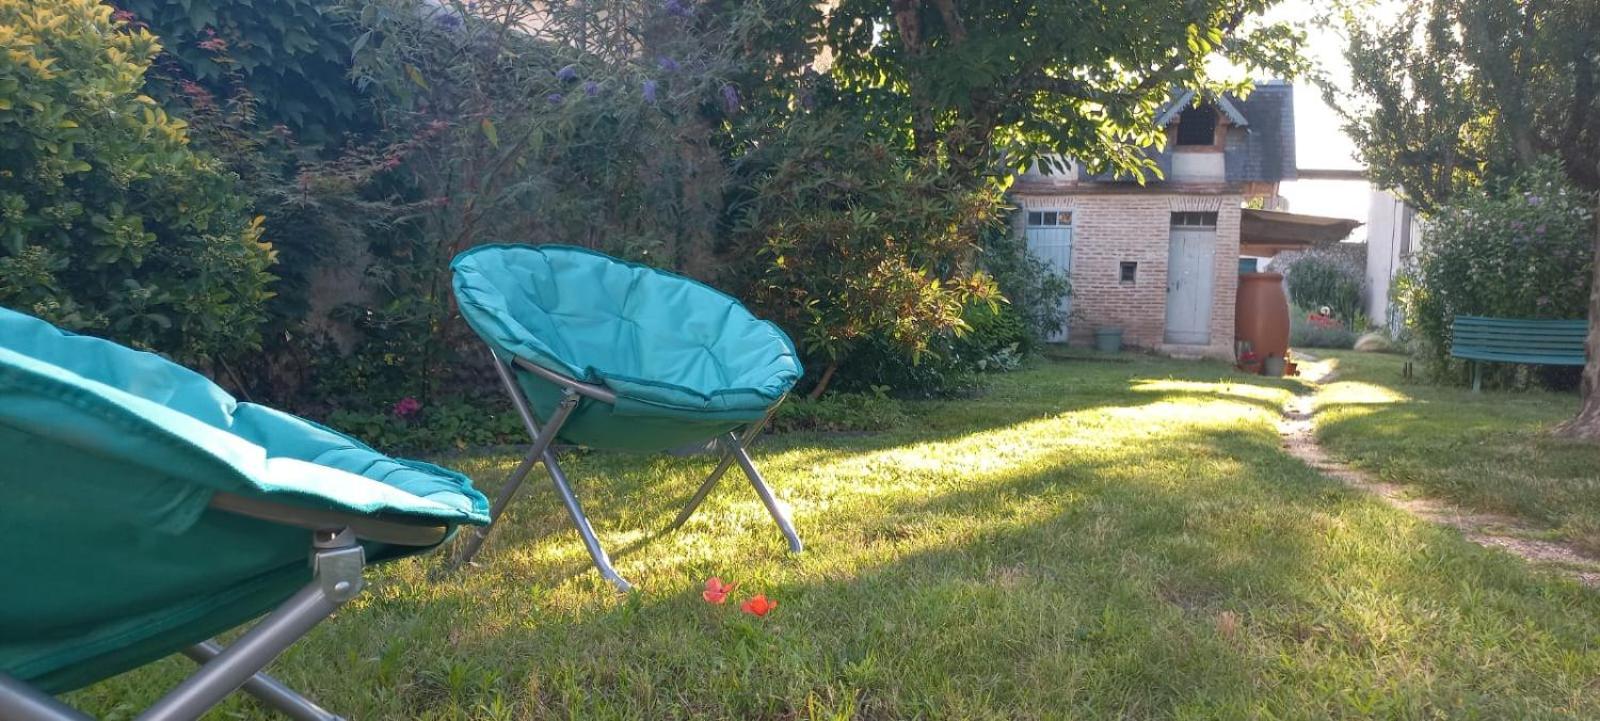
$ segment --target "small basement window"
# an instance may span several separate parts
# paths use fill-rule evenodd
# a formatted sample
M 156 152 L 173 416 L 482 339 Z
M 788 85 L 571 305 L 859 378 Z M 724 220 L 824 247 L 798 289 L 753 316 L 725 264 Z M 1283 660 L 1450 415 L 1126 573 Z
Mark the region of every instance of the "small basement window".
M 1124 284 L 1132 284 L 1136 282 L 1137 262 L 1127 261 L 1120 262 L 1120 282 Z
M 1218 121 L 1217 110 L 1213 105 L 1205 104 L 1200 106 L 1187 108 L 1179 116 L 1176 141 L 1177 146 L 1212 146 L 1216 144 L 1215 137 Z
M 1171 217 L 1171 226 L 1175 228 L 1182 227 L 1188 227 L 1203 228 L 1216 226 L 1218 213 L 1214 212 L 1200 212 L 1189 211 L 1185 212 L 1172 212 Z

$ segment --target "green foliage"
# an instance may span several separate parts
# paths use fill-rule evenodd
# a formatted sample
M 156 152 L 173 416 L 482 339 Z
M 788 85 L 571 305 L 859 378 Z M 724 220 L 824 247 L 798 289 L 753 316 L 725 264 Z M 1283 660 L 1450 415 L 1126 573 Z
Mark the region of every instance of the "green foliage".
M 1395 19 L 1377 22 L 1361 0 L 1342 0 L 1351 85 L 1331 88 L 1329 105 L 1345 112 L 1346 128 L 1379 187 L 1398 188 L 1411 204 L 1430 212 L 1457 194 L 1512 175 L 1554 155 L 1576 186 L 1592 191 L 1600 188 L 1600 139 L 1600 33 L 1596 32 L 1597 7 L 1592 0 L 1540 3 L 1505 0 L 1434 0 L 1407 4 Z
M 1355 257 L 1341 249 L 1328 248 L 1309 251 L 1289 257 L 1283 269 L 1291 302 L 1300 308 L 1314 311 L 1325 306 L 1331 309 L 1333 316 L 1351 329 L 1366 325 L 1362 310 L 1365 287 L 1365 268 Z
M 1435 213 L 1413 267 L 1397 283 L 1396 298 L 1403 305 L 1407 326 L 1421 344 L 1424 357 L 1439 371 L 1452 367 L 1448 356 L 1450 324 L 1456 314 L 1538 319 L 1583 318 L 1590 289 L 1593 226 L 1592 195 L 1573 189 L 1553 162 L 1545 162 L 1496 189 L 1467 191 Z
M 997 227 L 985 233 L 980 266 L 993 276 L 1002 295 L 1009 301 L 1012 312 L 1019 318 L 1024 331 L 1020 349 L 1029 352 L 1061 329 L 1066 320 L 1061 301 L 1071 294 L 1071 285 L 1068 277 L 1055 271 L 1048 263 L 1027 251 L 1025 238 L 1006 227 Z
M 868 392 L 859 393 L 834 393 L 815 400 L 804 398 L 793 398 L 785 402 L 771 421 L 772 431 L 779 432 L 811 431 L 820 432 L 884 432 L 904 426 L 910 419 L 904 403 L 888 396 L 885 392 Z
M 210 0 L 187 2 L 160 0 L 113 0 L 130 23 L 145 27 L 162 39 L 164 49 L 153 75 L 152 94 L 165 102 L 208 103 L 248 95 L 263 127 L 282 124 L 304 140 L 318 144 L 339 141 L 345 132 L 370 130 L 372 119 L 369 104 L 349 78 L 353 44 L 358 33 L 337 3 L 312 0 Z
M 326 418 L 327 424 L 386 452 L 399 453 L 435 453 L 526 442 L 527 436 L 520 420 L 507 402 L 499 398 L 477 402 L 457 397 L 432 404 L 423 403 L 414 412 L 405 412 L 405 406 L 400 405 L 407 397 L 400 397 L 384 410 L 360 410 L 371 406 L 345 408 L 333 411 Z
M 260 219 L 252 220 L 244 197 L 235 192 L 234 179 L 214 161 L 188 148 L 186 127 L 141 93 L 144 75 L 159 47 L 154 36 L 113 19 L 111 8 L 90 0 L 0 0 L 0 101 L 0 301 L 70 328 L 111 335 L 122 341 L 168 353 L 183 362 L 202 363 L 248 351 L 258 344 L 262 305 L 266 298 L 271 249 L 260 241 Z
M 827 23 L 827 41 L 834 58 L 833 72 L 843 91 L 861 99 L 863 112 L 894 142 L 922 157 L 943 157 L 976 180 L 990 175 L 997 166 L 1019 171 L 1037 159 L 1055 154 L 1084 160 L 1097 169 L 1110 167 L 1131 172 L 1152 172 L 1155 164 L 1140 150 L 1162 139 L 1153 119 L 1173 86 L 1219 91 L 1238 88 L 1207 71 L 1224 55 L 1241 65 L 1293 76 L 1301 65 L 1294 55 L 1301 36 L 1286 26 L 1245 22 L 1274 5 L 1276 0 L 1140 0 L 1114 3 L 1036 2 L 1029 0 L 942 0 L 926 3 L 887 3 L 876 0 L 843 0 L 834 6 Z
M 1348 322 L 1339 320 L 1335 317 L 1320 318 L 1316 310 L 1308 310 L 1297 302 L 1290 307 L 1290 343 L 1293 348 L 1324 348 L 1347 349 L 1354 347 L 1356 336 Z
M 751 295 L 757 307 L 791 331 L 805 351 L 833 366 L 844 362 L 866 338 L 882 341 L 918 362 L 941 334 L 958 335 L 968 330 L 962 312 L 973 302 L 995 302 L 998 296 L 990 278 L 972 265 L 981 228 L 999 214 L 999 194 L 991 190 L 964 192 L 959 181 L 934 164 L 909 161 L 882 143 L 863 138 L 849 123 L 833 117 L 820 117 L 797 125 L 771 149 L 778 159 L 753 186 L 752 199 L 745 207 L 735 232 L 755 248 L 765 267 Z

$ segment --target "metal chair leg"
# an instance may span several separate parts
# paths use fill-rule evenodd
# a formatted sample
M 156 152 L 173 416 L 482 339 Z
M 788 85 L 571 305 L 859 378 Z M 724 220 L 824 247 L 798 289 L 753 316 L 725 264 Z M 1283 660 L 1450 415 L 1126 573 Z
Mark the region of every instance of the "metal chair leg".
M 727 437 L 717 438 L 717 444 L 723 451 L 717 466 L 697 490 L 680 513 L 667 529 L 669 531 L 678 529 L 691 517 L 718 483 L 724 474 L 734 464 L 734 457 L 729 449 L 734 446 L 748 447 L 759 437 L 762 430 L 782 402 L 780 398 L 779 404 L 775 404 L 760 421 L 746 426 L 742 434 L 735 439 L 731 432 Z M 734 443 L 730 445 L 728 438 L 734 438 Z
M 470 562 L 485 542 L 504 511 L 533 467 L 546 456 L 558 433 L 581 399 L 569 389 L 563 396 L 547 425 L 540 431 L 525 404 L 519 403 L 517 408 L 524 416 L 524 423 L 535 429 L 533 443 L 524 459 L 503 484 L 491 509 L 489 525 L 475 528 L 465 545 L 451 560 L 448 567 L 452 570 Z
M 264 673 L 257 673 L 244 682 L 241 689 L 271 708 L 296 721 L 344 721 L 343 717 L 328 711 L 309 699 L 297 693 L 273 677 Z M 204 641 L 183 651 L 184 655 L 203 666 L 223 653 L 226 648 L 213 641 Z
M 677 517 L 668 527 L 669 531 L 678 529 L 692 516 L 712 490 L 717 486 L 721 478 L 734 463 L 733 455 L 725 450 L 717 466 L 697 490 Z
M 93 721 L 92 718 L 62 703 L 51 696 L 5 674 L 0 672 L 0 718 L 9 721 Z
M 730 446 L 730 453 L 741 467 L 759 497 L 787 540 L 791 552 L 796 553 L 803 551 L 803 545 L 794 529 L 788 514 L 780 505 L 756 468 L 738 438 L 731 433 L 725 439 Z
M 315 569 L 313 581 L 269 614 L 234 644 L 212 659 L 138 717 L 136 721 L 174 721 L 196 719 L 243 685 L 286 649 L 361 591 L 364 553 L 351 532 L 318 534 L 313 562 Z
M 600 574 L 624 593 L 632 590 L 632 585 L 615 571 L 608 556 L 601 545 L 553 453 L 546 451 L 544 455 L 544 463 L 552 479 L 553 484 Z

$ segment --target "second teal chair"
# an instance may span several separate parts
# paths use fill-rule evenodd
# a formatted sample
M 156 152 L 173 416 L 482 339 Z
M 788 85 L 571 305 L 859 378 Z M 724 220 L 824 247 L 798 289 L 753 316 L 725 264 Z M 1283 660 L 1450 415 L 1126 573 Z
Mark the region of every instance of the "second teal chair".
M 522 463 L 511 474 L 492 507 L 491 518 L 498 519 L 532 467 L 542 462 L 600 573 L 622 590 L 632 587 L 613 568 L 549 446 L 556 441 L 606 450 L 662 451 L 698 442 L 716 441 L 724 455 L 672 525 L 684 523 L 733 464 L 740 467 L 795 553 L 803 548 L 787 514 L 751 461 L 746 447 L 802 375 L 794 344 L 775 324 L 757 319 L 733 297 L 686 277 L 568 246 L 488 245 L 468 251 L 453 260 L 454 288 L 461 314 L 492 351 L 495 368 L 533 440 Z M 457 563 L 472 559 L 493 526 L 479 529 L 463 548 Z

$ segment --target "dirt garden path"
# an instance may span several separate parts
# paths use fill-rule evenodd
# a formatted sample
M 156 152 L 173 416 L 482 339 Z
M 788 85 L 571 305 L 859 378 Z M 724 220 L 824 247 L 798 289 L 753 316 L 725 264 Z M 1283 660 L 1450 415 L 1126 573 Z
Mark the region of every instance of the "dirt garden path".
M 1316 411 L 1314 391 L 1295 396 L 1285 405 L 1279 427 L 1287 451 L 1311 467 L 1354 488 L 1373 494 L 1393 506 L 1428 521 L 1457 529 L 1468 539 L 1482 546 L 1503 549 L 1529 562 L 1571 577 L 1592 588 L 1600 588 L 1600 559 L 1584 554 L 1568 544 L 1538 539 L 1541 530 L 1513 517 L 1497 514 L 1472 512 L 1441 500 L 1415 497 L 1406 487 L 1377 480 L 1366 473 L 1330 457 L 1316 439 L 1314 418 Z M 1337 376 L 1337 372 L 1317 364 L 1306 364 L 1308 375 L 1303 377 L 1314 385 L 1332 382 Z

